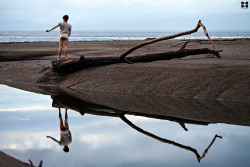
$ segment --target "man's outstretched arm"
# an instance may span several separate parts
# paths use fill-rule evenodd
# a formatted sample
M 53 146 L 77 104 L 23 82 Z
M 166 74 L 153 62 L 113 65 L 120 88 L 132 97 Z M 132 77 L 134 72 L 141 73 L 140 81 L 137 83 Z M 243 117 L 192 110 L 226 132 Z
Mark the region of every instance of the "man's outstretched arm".
M 60 23 L 58 23 L 58 24 L 49 30 L 46 30 L 46 32 L 49 32 L 60 26 Z
M 49 138 L 58 143 L 60 142 L 54 138 L 50 136 L 47 136 L 47 138 Z

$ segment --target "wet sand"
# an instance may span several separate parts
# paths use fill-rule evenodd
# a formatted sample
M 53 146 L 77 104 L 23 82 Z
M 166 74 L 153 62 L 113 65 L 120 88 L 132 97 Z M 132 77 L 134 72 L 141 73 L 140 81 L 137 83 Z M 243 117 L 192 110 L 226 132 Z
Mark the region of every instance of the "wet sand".
M 63 76 L 51 71 L 51 61 L 57 59 L 57 54 L 58 42 L 8 43 L 0 43 L 0 83 L 5 84 L 12 83 L 19 84 L 17 83 L 40 86 L 54 86 L 74 89 L 81 92 L 87 91 L 126 93 L 190 98 L 201 99 L 211 99 L 237 101 L 245 102 L 250 100 L 250 40 L 237 40 L 233 41 L 216 41 L 215 44 L 218 48 L 224 50 L 221 53 L 222 58 L 217 58 L 212 55 L 201 55 L 189 56 L 185 58 L 151 62 L 147 63 L 123 64 L 117 64 L 100 67 L 91 68 Z M 68 58 L 76 58 L 82 55 L 87 56 L 118 56 L 129 48 L 143 41 L 93 41 L 91 42 L 70 42 L 68 54 Z M 171 46 L 174 44 L 180 42 L 180 40 L 168 40 L 170 41 L 160 42 L 147 46 L 132 53 L 132 55 L 169 51 L 178 49 L 180 45 Z M 208 41 L 197 41 L 191 42 L 185 47 L 190 48 L 201 48 L 205 47 L 212 48 Z

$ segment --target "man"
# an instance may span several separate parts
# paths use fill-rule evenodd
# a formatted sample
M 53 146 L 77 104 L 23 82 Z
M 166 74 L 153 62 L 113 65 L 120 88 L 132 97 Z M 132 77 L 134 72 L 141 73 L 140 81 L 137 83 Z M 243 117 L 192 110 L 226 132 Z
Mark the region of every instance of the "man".
M 62 149 L 66 152 L 70 152 L 69 151 L 68 145 L 72 142 L 72 138 L 71 133 L 69 129 L 68 120 L 67 112 L 67 108 L 65 108 L 65 122 L 63 126 L 63 122 L 61 114 L 61 110 L 62 109 L 58 108 L 59 109 L 59 113 L 60 127 L 60 134 L 61 136 L 60 141 L 59 141 L 54 138 L 50 136 L 47 136 L 47 138 L 49 138 L 58 143 L 59 145 L 65 147 Z
M 57 25 L 52 28 L 53 29 L 47 30 L 45 31 L 48 32 L 49 32 L 53 30 L 58 27 L 60 27 L 60 37 L 59 42 L 58 57 L 58 61 L 60 61 L 61 53 L 63 45 L 64 45 L 65 59 L 66 61 L 67 59 L 67 54 L 68 38 L 70 37 L 71 33 L 71 24 L 70 24 L 67 22 L 69 18 L 69 16 L 68 15 L 64 15 L 63 18 L 63 22 L 61 22 Z

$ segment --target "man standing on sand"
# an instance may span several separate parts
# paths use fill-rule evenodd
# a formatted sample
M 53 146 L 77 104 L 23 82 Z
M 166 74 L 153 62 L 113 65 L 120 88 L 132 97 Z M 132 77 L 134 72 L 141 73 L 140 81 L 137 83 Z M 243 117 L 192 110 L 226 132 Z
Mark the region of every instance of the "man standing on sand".
M 69 129 L 68 120 L 67 112 L 67 108 L 65 108 L 65 122 L 63 126 L 63 122 L 61 114 L 61 110 L 62 109 L 58 108 L 59 109 L 59 113 L 60 127 L 60 132 L 61 138 L 60 136 L 60 141 L 59 141 L 54 138 L 50 136 L 47 136 L 47 138 L 49 138 L 58 143 L 59 145 L 65 147 L 62 149 L 66 152 L 70 152 L 69 151 L 68 145 L 72 142 L 72 138 L 71 133 Z
M 63 18 L 63 22 L 61 22 L 57 25 L 52 28 L 53 29 L 47 30 L 45 31 L 48 32 L 49 32 L 53 30 L 58 27 L 60 27 L 60 37 L 59 42 L 58 57 L 58 61 L 60 60 L 62 48 L 64 44 L 65 60 L 67 60 L 67 52 L 68 38 L 70 37 L 71 33 L 71 24 L 70 24 L 67 22 L 69 18 L 69 16 L 68 15 L 64 15 Z

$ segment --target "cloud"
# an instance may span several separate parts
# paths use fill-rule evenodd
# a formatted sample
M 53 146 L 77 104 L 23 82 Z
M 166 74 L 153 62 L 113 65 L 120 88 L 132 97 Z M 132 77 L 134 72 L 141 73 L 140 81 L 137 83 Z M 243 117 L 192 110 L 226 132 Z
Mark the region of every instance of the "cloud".
M 145 122 L 143 123 L 150 122 L 154 122 L 161 121 L 156 119 L 139 116 L 127 115 L 126 114 L 127 119 L 134 123 L 138 123 L 141 122 L 139 123 Z
M 218 133 L 224 137 L 221 139 L 217 139 L 214 144 L 208 152 L 205 158 L 199 164 L 195 156 L 192 152 L 155 140 L 136 131 L 128 126 L 117 118 L 103 117 L 88 115 L 84 115 L 83 119 L 69 117 L 70 125 L 73 141 L 69 146 L 70 152 L 65 154 L 60 146 L 56 143 L 46 138 L 47 134 L 59 139 L 59 127 L 58 122 L 51 124 L 51 131 L 47 126 L 49 122 L 38 123 L 34 124 L 32 129 L 24 124 L 22 127 L 5 132 L 0 132 L 0 149 L 19 159 L 27 160 L 30 159 L 38 164 L 42 159 L 45 166 L 101 166 L 118 166 L 122 167 L 129 166 L 196 166 L 198 165 L 202 167 L 211 166 L 235 166 L 237 161 L 242 166 L 250 163 L 248 158 L 249 152 L 248 148 L 249 144 L 249 127 L 245 127 L 229 125 L 216 124 L 207 126 L 191 125 L 187 125 L 189 132 L 185 131 L 174 122 L 156 120 L 152 119 L 132 116 L 127 116 L 128 119 L 143 126 L 143 129 L 148 130 L 160 136 L 194 148 L 201 154 L 212 140 L 214 134 Z
M 240 8 L 240 2 L 237 0 L 220 1 L 216 0 L 210 0 L 209 2 L 206 0 L 177 0 L 179 1 L 173 0 L 153 0 L 155 1 L 149 0 L 71 0 L 69 4 L 68 1 L 63 1 L 66 5 L 68 2 L 69 7 L 78 9 L 83 10 L 87 9 L 91 9 L 95 12 L 99 12 L 96 9 L 100 10 L 111 11 L 117 10 L 122 13 L 127 11 L 141 13 L 139 12 L 148 13 L 159 13 L 159 12 L 175 16 L 186 16 L 186 14 L 193 15 L 193 14 L 200 15 L 209 15 L 217 13 L 227 13 L 244 12 Z
M 0 149 L 7 149 L 22 150 L 35 149 L 39 149 L 50 148 L 50 149 L 54 147 L 54 143 L 51 142 L 45 137 L 49 134 L 55 133 L 57 132 L 49 131 L 36 131 L 38 132 L 32 131 L 32 133 L 28 131 L 9 131 L 7 132 L 1 132 L 0 135 L 1 141 L 0 145 Z
M 3 109 L 5 108 L 0 108 L 0 112 L 38 112 L 50 110 L 54 110 L 53 108 L 49 107 L 21 107 L 19 108 L 7 108 Z
M 104 133 L 106 134 L 93 134 L 77 135 L 76 133 L 77 140 L 80 142 L 82 142 L 92 149 L 99 149 L 101 147 L 107 147 L 107 145 L 111 145 L 110 141 L 114 141 L 112 143 L 112 145 L 118 145 L 123 142 L 121 135 L 115 134 L 110 134 Z
M 13 0 L 9 1 L 5 1 L 1 1 L 0 13 L 2 17 L 3 25 L 2 29 L 17 29 L 17 27 L 29 30 L 40 29 L 44 29 L 47 27 L 51 27 L 61 21 L 64 14 L 68 14 L 70 18 L 69 22 L 71 23 L 74 30 L 89 29 L 97 29 L 102 30 L 107 29 L 111 30 L 118 29 L 141 29 L 139 30 L 152 29 L 157 30 L 161 27 L 167 27 L 164 29 L 186 29 L 185 25 L 191 22 L 210 17 L 209 22 L 213 25 L 217 25 L 215 21 L 224 23 L 240 29 L 249 27 L 249 23 L 244 22 L 245 18 L 238 14 L 249 15 L 249 10 L 242 10 L 240 6 L 240 1 L 236 0 L 221 0 L 223 1 L 213 0 L 209 1 L 205 0 L 181 0 L 177 1 L 173 0 L 94 0 L 58 0 L 52 1 L 46 0 L 42 1 L 22 0 Z M 236 19 L 230 19 L 229 14 L 233 15 L 237 15 Z M 227 28 L 225 25 L 223 28 Z

